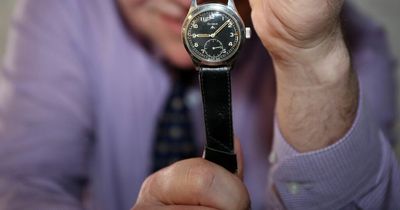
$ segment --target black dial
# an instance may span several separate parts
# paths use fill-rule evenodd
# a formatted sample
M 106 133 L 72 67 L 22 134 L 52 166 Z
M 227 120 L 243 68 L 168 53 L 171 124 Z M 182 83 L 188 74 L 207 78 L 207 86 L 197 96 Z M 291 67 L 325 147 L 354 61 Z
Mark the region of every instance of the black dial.
M 197 15 L 188 23 L 187 30 L 185 35 L 186 39 L 186 45 L 189 51 L 196 57 L 201 60 L 205 60 L 211 62 L 220 62 L 229 59 L 238 50 L 240 43 L 240 28 L 236 21 L 230 15 L 217 11 L 205 11 Z

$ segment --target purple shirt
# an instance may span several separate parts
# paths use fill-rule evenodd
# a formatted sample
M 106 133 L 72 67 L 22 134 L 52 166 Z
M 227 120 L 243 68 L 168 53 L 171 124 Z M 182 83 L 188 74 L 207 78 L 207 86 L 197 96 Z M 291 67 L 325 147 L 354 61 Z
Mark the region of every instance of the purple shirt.
M 87 208 L 110 210 L 129 209 L 133 206 L 142 182 L 150 172 L 151 148 L 156 121 L 171 84 L 170 78 L 159 56 L 149 53 L 125 28 L 116 9 L 114 0 L 93 0 L 89 1 L 67 0 L 21 0 L 14 17 L 0 77 L 0 209 L 78 209 Z M 400 209 L 400 173 L 397 161 L 389 143 L 391 126 L 395 117 L 394 80 L 394 64 L 381 29 L 351 8 L 346 7 L 344 14 L 345 27 L 350 36 L 349 41 L 355 68 L 358 72 L 361 83 L 361 96 L 356 120 L 346 136 L 335 144 L 323 150 L 300 154 L 288 145 L 274 122 L 275 82 L 271 61 L 259 40 L 255 38 L 249 41 L 240 57 L 236 70 L 232 71 L 233 91 L 233 115 L 235 135 L 241 139 L 245 162 L 245 182 L 250 192 L 253 209 L 277 208 L 282 205 L 289 209 Z M 203 145 L 204 133 L 200 95 L 197 87 L 193 87 L 186 98 L 192 114 L 198 145 Z M 273 185 L 278 190 L 282 204 L 271 189 Z

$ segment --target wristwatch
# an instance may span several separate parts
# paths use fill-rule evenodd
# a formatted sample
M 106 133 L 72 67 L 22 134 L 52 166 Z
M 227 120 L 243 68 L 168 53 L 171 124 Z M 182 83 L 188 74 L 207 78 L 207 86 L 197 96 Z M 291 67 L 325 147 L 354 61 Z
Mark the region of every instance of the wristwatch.
M 246 38 L 250 38 L 250 29 L 245 27 L 243 22 L 236 8 L 233 0 L 228 0 L 227 4 L 213 3 L 206 3 L 198 5 L 196 0 L 192 0 L 190 8 L 183 25 L 182 34 L 184 44 L 186 49 L 191 56 L 196 69 L 199 73 L 199 77 L 203 103 L 203 109 L 207 141 L 204 152 L 204 158 L 222 166 L 232 172 L 236 172 L 237 168 L 236 156 L 234 152 L 231 99 L 231 86 L 230 73 L 236 58 Z

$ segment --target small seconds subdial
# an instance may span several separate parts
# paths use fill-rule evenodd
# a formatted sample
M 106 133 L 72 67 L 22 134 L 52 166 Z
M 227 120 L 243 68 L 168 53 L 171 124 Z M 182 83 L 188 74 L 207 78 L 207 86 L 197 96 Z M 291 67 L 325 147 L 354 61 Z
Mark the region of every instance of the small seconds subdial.
M 238 49 L 240 44 L 240 34 L 239 27 L 232 17 L 224 13 L 217 11 L 206 11 L 197 15 L 189 22 L 186 34 L 185 35 L 187 46 L 193 55 L 199 59 L 215 62 L 225 61 L 234 55 Z
M 226 53 L 226 49 L 223 46 L 222 42 L 216 39 L 211 39 L 207 41 L 204 46 L 204 49 L 201 50 L 204 51 L 205 54 L 211 58 L 218 58 L 222 53 Z

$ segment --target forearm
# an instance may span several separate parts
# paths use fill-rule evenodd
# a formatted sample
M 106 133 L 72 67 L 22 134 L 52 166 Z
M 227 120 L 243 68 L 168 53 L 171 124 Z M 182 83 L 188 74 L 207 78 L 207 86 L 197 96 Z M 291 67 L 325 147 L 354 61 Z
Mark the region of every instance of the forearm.
M 288 209 L 352 209 L 357 207 L 363 209 L 398 209 L 400 204 L 395 197 L 399 195 L 399 169 L 398 164 L 387 140 L 380 129 L 374 121 L 371 110 L 366 103 L 363 90 L 361 93 L 356 116 L 352 126 L 346 135 L 333 145 L 325 149 L 311 152 L 301 153 L 294 150 L 283 137 L 279 129 L 275 124 L 274 137 L 274 145 L 273 152 L 275 156 L 270 176 L 270 184 L 276 191 L 270 190 L 268 195 L 272 206 L 284 206 Z
M 291 146 L 300 152 L 306 152 L 321 149 L 334 143 L 344 136 L 351 126 L 356 115 L 358 99 L 358 84 L 357 77 L 351 66 L 350 57 L 341 34 L 339 30 L 333 37 L 310 48 L 304 49 L 293 49 L 292 54 L 286 57 L 288 59 L 274 58 L 274 65 L 276 70 L 278 95 L 277 96 L 277 117 L 282 134 Z
M 364 44 L 359 48 L 353 48 L 351 61 L 341 36 L 336 36 L 337 44 L 325 45 L 328 53 L 313 53 L 309 49 L 305 54 L 299 53 L 291 57 L 284 57 L 287 62 L 282 62 L 275 58 L 275 67 L 277 71 L 279 95 L 274 135 L 273 162 L 270 185 L 277 191 L 270 191 L 270 198 L 280 197 L 277 206 L 282 205 L 289 209 L 338 209 L 347 208 L 376 209 L 398 209 L 400 204 L 395 197 L 399 195 L 399 167 L 384 133 L 392 123 L 394 110 L 392 103 L 393 80 L 392 71 L 394 67 L 390 54 L 387 50 L 384 37 L 378 28 L 367 28 L 358 39 Z M 357 77 L 360 81 L 360 91 L 358 91 L 358 84 L 355 73 L 352 68 L 358 72 Z M 286 126 L 296 126 L 292 119 L 297 119 L 298 130 Z M 316 146 L 314 147 L 301 147 L 303 142 Z M 352 104 L 357 104 L 353 112 L 349 111 Z M 302 116 L 298 115 L 302 111 L 308 111 Z M 314 54 L 314 63 L 312 57 L 306 57 L 310 54 Z M 343 56 L 330 56 L 336 53 Z M 289 108 L 280 105 L 285 103 Z M 323 141 L 319 144 L 318 137 Z M 346 129 L 346 124 L 352 126 Z M 300 144 L 301 150 L 295 143 Z M 305 105 L 299 104 L 301 100 Z M 335 142 L 332 146 L 325 147 Z M 315 58 L 327 58 L 321 60 Z M 333 141 L 329 142 L 329 136 Z M 298 65 L 287 65 L 293 63 Z M 330 111 L 334 116 L 329 115 Z M 316 119 L 321 121 L 312 121 Z

